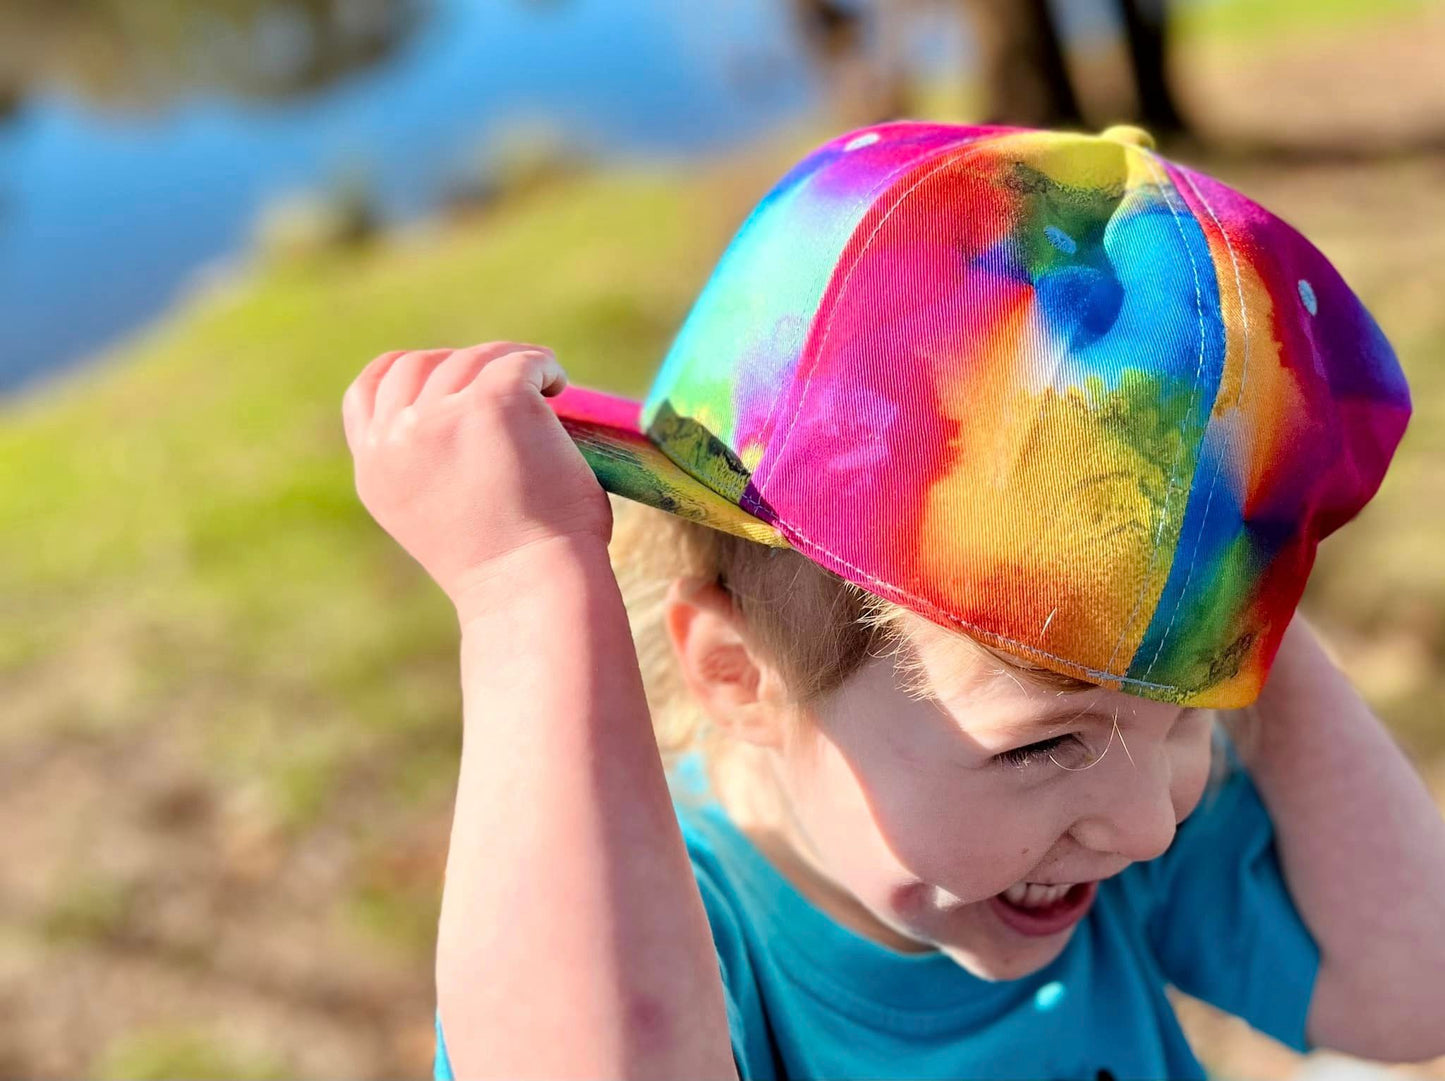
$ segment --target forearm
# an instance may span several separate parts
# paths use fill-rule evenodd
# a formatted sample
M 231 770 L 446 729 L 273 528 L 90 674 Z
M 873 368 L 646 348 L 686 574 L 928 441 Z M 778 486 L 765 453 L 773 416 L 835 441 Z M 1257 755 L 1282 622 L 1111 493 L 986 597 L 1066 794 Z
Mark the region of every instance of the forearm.
M 624 609 L 604 548 L 562 544 L 540 556 L 534 549 L 484 587 L 493 591 L 463 628 L 464 745 L 439 928 L 437 970 L 439 1008 L 456 1076 L 733 1077 L 722 984 L 711 936 L 667 790 Z
M 1321 968 L 1310 1016 L 1311 1040 L 1368 1057 L 1416 1060 L 1445 1053 L 1440 976 L 1445 972 L 1445 821 L 1419 775 L 1347 679 L 1329 659 L 1302 618 L 1295 617 L 1258 702 L 1232 719 L 1240 753 L 1274 822 L 1281 865 L 1292 896 L 1321 951 Z

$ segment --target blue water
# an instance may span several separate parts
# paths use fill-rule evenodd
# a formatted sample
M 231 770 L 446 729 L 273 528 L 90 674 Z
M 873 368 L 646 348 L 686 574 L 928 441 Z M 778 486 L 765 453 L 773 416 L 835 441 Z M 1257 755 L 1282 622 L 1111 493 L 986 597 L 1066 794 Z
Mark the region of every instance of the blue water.
M 399 220 L 423 212 L 485 153 L 488 142 L 529 118 L 539 118 L 597 157 L 675 156 L 712 149 L 752 136 L 812 106 L 819 95 L 816 80 L 778 0 L 737 0 L 696 6 L 671 0 L 568 0 L 551 4 L 506 0 L 440 2 L 413 37 L 383 63 L 306 99 L 273 105 L 244 104 L 204 94 L 144 120 L 104 114 L 58 92 L 34 94 L 16 121 L 0 127 L 0 393 L 14 391 L 85 357 L 164 311 L 204 265 L 244 250 L 262 207 L 292 192 L 327 189 L 344 176 L 365 175 L 386 217 Z
M 593 159 L 685 156 L 738 144 L 819 104 L 821 83 L 792 24 L 789 0 L 416 0 L 429 6 L 421 26 L 381 63 L 299 100 L 258 105 L 200 92 L 156 115 L 140 117 L 95 108 L 62 92 L 31 89 L 19 118 L 0 125 L 0 397 L 94 355 L 165 311 L 209 265 L 244 253 L 263 208 L 298 192 L 324 192 L 362 176 L 385 220 L 398 221 L 426 212 L 486 160 L 489 146 L 530 121 L 562 134 Z M 971 65 L 968 31 L 944 4 L 914 20 L 905 49 L 914 70 L 938 72 Z M 1106 0 L 1054 0 L 1064 34 L 1073 39 L 1108 28 Z M 875 0 L 852 0 L 865 13 Z

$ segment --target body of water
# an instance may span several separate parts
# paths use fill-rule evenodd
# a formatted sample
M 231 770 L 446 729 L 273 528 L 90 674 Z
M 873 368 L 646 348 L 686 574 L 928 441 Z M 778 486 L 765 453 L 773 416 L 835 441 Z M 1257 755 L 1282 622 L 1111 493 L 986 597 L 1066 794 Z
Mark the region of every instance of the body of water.
M 476 183 L 492 149 L 518 131 L 545 130 L 591 158 L 682 157 L 744 141 L 819 105 L 824 87 L 786 0 L 726 0 L 712 5 L 665 0 L 264 0 L 202 0 L 169 8 L 155 0 L 75 0 L 48 29 L 58 29 L 63 71 L 81 72 L 84 94 L 39 72 L 8 119 L 0 119 L 0 396 L 12 394 L 95 354 L 165 311 L 208 266 L 246 251 L 265 209 L 295 194 L 332 192 L 359 180 L 385 222 L 422 215 L 467 182 Z M 915 6 L 904 53 L 914 71 L 935 72 L 971 66 L 970 42 L 958 2 Z M 1073 40 L 1109 29 L 1108 0 L 1055 0 L 1061 30 Z M 99 50 L 75 31 L 85 12 L 116 39 Z M 363 20 L 363 34 L 316 37 L 316 20 L 329 18 L 331 30 Z M 289 69 L 304 92 L 277 93 Z M 0 118 L 6 113 L 6 86 L 0 83 Z M 254 16 L 238 32 L 237 11 Z M 867 15 L 873 0 L 850 5 Z M 0 33 L 18 33 L 0 17 Z M 114 72 L 99 63 L 119 56 Z
M 33 88 L 16 115 L 0 127 L 0 393 L 11 393 L 87 356 L 164 311 L 201 267 L 245 249 L 264 207 L 292 193 L 327 189 L 343 177 L 363 176 L 385 217 L 395 220 L 423 213 L 485 157 L 489 141 L 530 122 L 545 123 L 592 156 L 686 155 L 745 139 L 815 103 L 816 75 L 788 21 L 789 6 L 772 0 L 736 0 L 714 5 L 688 5 L 669 0 L 451 0 L 428 8 L 408 37 L 382 61 L 298 99 L 251 103 L 201 90 L 146 116 L 95 106 L 61 89 Z

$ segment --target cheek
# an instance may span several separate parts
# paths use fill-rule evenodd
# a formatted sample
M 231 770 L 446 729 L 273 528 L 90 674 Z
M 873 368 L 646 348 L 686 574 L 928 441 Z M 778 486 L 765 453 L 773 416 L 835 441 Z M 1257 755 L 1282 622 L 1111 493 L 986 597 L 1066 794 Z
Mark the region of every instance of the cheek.
M 935 761 L 931 764 L 886 753 L 880 747 L 861 755 L 853 766 L 832 743 L 825 741 L 812 770 L 798 770 L 795 788 L 809 831 L 835 877 L 861 896 L 881 901 L 887 893 L 920 882 L 939 886 L 965 901 L 990 896 L 1014 882 L 1048 850 L 1063 829 L 1057 823 L 1043 822 L 1045 806 L 1015 800 L 975 772 Z
M 1211 766 L 1212 720 L 1206 718 L 1192 723 L 1192 727 L 1180 733 L 1171 749 L 1173 758 L 1170 794 L 1178 822 L 1184 820 L 1199 804 L 1208 780 Z
M 872 778 L 862 780 L 831 740 L 822 739 L 808 755 L 789 763 L 789 783 L 794 811 L 825 862 L 831 875 L 859 893 L 884 881 L 894 881 L 906 875 L 879 828 L 870 795 L 878 789 Z
M 879 816 L 891 848 L 903 866 L 923 881 L 942 887 L 960 900 L 970 901 L 990 896 L 1013 883 L 1054 845 L 1066 824 L 1056 819 L 1048 800 L 1022 800 L 989 777 L 972 774 L 937 785 L 924 778 L 900 791 L 895 815 Z

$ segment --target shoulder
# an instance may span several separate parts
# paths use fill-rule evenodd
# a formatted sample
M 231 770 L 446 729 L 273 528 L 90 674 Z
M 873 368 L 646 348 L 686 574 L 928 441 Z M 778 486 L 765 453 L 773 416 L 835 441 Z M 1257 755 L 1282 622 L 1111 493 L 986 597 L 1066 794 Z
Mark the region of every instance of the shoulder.
M 1274 824 L 1247 769 L 1221 729 L 1216 732 L 1217 769 L 1194 811 L 1179 826 L 1172 846 L 1157 859 L 1128 868 L 1120 877 L 1131 878 L 1148 940 L 1166 979 L 1180 989 L 1231 1013 L 1297 1050 L 1307 1050 L 1304 1022 L 1319 964 L 1319 951 L 1289 892 L 1279 859 Z
M 677 821 L 727 978 L 731 968 L 745 964 L 744 942 L 752 933 L 750 926 L 757 893 L 755 869 L 751 865 L 756 853 L 712 793 L 700 757 L 695 752 L 674 763 L 667 772 Z
M 750 899 L 756 891 L 747 885 L 754 877 L 750 863 L 755 855 L 708 790 L 701 787 L 696 777 L 701 768 L 695 756 L 683 760 L 668 774 L 673 794 L 673 805 L 687 852 L 724 970 L 724 978 L 742 975 L 748 961 L 745 946 L 752 920 Z
M 1174 841 L 1163 855 L 1143 866 L 1161 885 L 1195 857 L 1220 852 L 1221 842 L 1239 854 L 1244 849 L 1257 849 L 1270 843 L 1273 837 L 1273 824 L 1252 779 L 1223 727 L 1217 722 L 1214 727 L 1210 776 L 1195 807 L 1178 825 Z
M 1295 915 L 1282 886 L 1273 823 L 1253 781 L 1224 730 L 1216 724 L 1211 775 L 1194 809 L 1178 825 L 1173 842 L 1160 857 L 1130 866 L 1117 877 L 1118 889 L 1127 899 L 1155 949 L 1163 957 L 1176 952 L 1179 943 L 1196 941 L 1205 928 L 1246 920 L 1269 923 Z
M 772 1076 L 776 1060 L 760 983 L 759 965 L 767 962 L 760 954 L 766 937 L 759 923 L 759 876 L 751 861 L 759 858 L 697 778 L 702 768 L 694 757 L 669 770 L 669 783 L 673 791 L 673 804 L 715 946 L 724 993 L 735 1060 L 741 1078 Z

